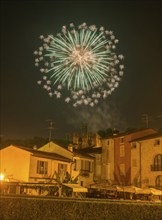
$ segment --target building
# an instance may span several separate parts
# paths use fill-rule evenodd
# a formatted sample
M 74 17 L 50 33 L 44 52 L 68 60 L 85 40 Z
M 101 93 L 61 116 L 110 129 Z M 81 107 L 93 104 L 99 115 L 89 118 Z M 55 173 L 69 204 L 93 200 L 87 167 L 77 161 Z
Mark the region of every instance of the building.
M 77 149 L 81 149 L 88 148 L 94 146 L 98 146 L 100 141 L 100 136 L 97 134 L 88 133 L 84 133 L 78 134 L 79 133 L 74 133 L 73 136 L 73 145 L 76 146 Z
M 7 147 L 0 150 L 0 173 L 5 176 L 5 177 L 11 181 L 15 181 L 36 182 L 50 182 L 57 179 L 57 174 L 59 174 L 59 177 L 65 178 L 65 176 L 63 176 L 63 170 L 69 172 L 70 174 L 70 169 L 72 161 L 71 159 L 54 153 L 45 152 L 19 146 L 14 146 L 12 145 Z
M 102 157 L 101 164 L 101 179 L 109 181 L 114 184 L 121 185 L 131 185 L 131 145 L 130 141 L 131 141 L 135 139 L 147 136 L 151 134 L 153 134 L 158 133 L 153 129 L 142 129 L 140 130 L 136 130 L 128 132 L 121 133 L 113 135 L 110 136 L 101 140 L 102 154 L 101 159 Z
M 88 155 L 91 155 L 94 159 L 94 181 L 102 180 L 101 179 L 101 163 L 102 157 L 101 159 L 102 148 L 99 146 L 93 146 L 85 148 L 84 148 L 80 150 L 83 154 L 84 153 Z
M 92 133 L 88 131 L 88 127 L 87 123 L 83 123 L 81 127 L 80 132 L 76 133 L 73 134 L 72 141 L 74 146 L 78 149 L 82 149 L 91 147 L 96 146 L 98 146 L 100 141 L 100 136 L 96 133 Z
M 73 161 L 71 164 L 70 168 L 70 172 L 71 180 L 78 183 L 82 186 L 86 186 L 93 183 L 94 175 L 94 157 L 82 152 L 78 149 L 75 149 L 75 148 L 71 143 L 68 147 L 68 149 L 61 146 L 53 142 L 50 142 L 38 149 L 38 151 L 51 152 L 52 152 L 64 157 Z
M 102 139 L 101 144 L 102 152 L 100 158 L 101 156 L 100 165 L 101 163 L 101 168 L 100 179 L 103 180 L 109 181 L 110 183 L 114 183 L 114 163 L 115 165 L 114 158 L 115 160 L 114 153 L 114 137 L 110 137 L 108 138 Z
M 156 133 L 142 138 L 138 138 L 131 141 L 131 168 L 132 166 L 131 173 L 131 181 L 134 186 L 144 187 L 153 186 L 157 187 L 162 189 L 162 134 L 156 134 Z

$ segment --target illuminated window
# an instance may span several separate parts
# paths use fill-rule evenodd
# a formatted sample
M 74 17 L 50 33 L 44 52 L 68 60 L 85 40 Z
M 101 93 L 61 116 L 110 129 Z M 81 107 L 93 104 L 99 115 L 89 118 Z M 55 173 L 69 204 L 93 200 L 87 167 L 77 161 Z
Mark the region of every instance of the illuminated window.
M 124 157 L 125 155 L 125 147 L 126 146 L 122 145 L 120 147 L 120 157 Z
M 155 181 L 155 185 L 158 187 L 162 187 L 162 175 L 161 175 L 157 176 L 157 177 Z
M 48 172 L 48 162 L 46 161 L 42 161 L 38 160 L 37 163 L 37 173 L 40 174 L 47 174 Z

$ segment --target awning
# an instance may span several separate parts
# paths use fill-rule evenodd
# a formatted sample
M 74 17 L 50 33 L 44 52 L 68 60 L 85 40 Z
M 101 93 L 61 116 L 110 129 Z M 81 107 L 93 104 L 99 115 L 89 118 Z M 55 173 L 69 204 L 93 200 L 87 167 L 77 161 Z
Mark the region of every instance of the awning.
M 149 194 L 155 195 L 162 196 L 162 191 L 154 188 L 140 188 L 132 186 L 125 186 L 123 187 L 117 187 L 117 191 L 120 192 L 126 192 L 131 193 L 140 194 L 151 195 Z
M 88 192 L 87 188 L 83 187 L 78 184 L 62 184 L 65 186 L 71 188 L 73 192 Z
M 134 193 L 140 193 L 141 192 L 141 188 L 136 187 L 132 186 L 125 186 L 123 187 L 117 187 L 117 191 L 119 192 L 123 192 Z
M 154 188 L 150 188 L 152 196 L 153 195 L 162 196 L 162 190 L 159 190 Z

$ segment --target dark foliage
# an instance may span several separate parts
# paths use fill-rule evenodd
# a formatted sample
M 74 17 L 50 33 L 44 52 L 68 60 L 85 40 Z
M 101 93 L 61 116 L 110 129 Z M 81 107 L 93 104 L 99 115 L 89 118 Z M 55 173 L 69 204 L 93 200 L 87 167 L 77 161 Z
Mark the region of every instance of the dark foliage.
M 27 220 L 31 219 L 40 220 L 98 220 L 127 220 L 125 219 L 134 220 L 160 220 L 162 215 L 162 204 L 160 203 L 143 202 L 123 201 L 112 200 L 88 199 L 70 199 L 66 198 L 62 199 L 52 198 L 34 198 L 26 197 L 22 198 L 16 197 L 7 197 L 1 196 L 0 201 L 0 219 L 15 219 Z

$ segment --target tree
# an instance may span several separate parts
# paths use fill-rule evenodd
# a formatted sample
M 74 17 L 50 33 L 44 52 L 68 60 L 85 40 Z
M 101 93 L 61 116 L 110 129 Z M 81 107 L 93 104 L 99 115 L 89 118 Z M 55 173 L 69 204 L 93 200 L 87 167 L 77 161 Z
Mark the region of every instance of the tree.
M 108 128 L 104 130 L 99 130 L 97 133 L 103 138 L 104 138 L 114 135 L 112 134 L 117 134 L 120 132 L 116 129 Z

